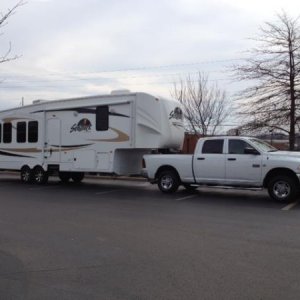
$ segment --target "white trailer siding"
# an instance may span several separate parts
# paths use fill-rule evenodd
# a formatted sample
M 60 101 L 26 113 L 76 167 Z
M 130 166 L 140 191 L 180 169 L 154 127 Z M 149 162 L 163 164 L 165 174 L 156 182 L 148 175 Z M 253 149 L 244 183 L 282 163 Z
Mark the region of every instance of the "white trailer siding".
M 132 126 L 131 110 L 132 102 L 126 102 L 117 104 L 109 105 L 109 126 L 108 130 L 102 131 L 97 131 L 95 127 L 96 121 L 96 115 L 92 107 L 90 112 L 84 112 L 89 109 L 81 107 L 76 110 L 66 111 L 52 111 L 46 113 L 47 124 L 46 128 L 47 144 L 47 164 L 60 164 L 60 169 L 64 171 L 70 171 L 75 170 L 95 172 L 113 172 L 112 168 L 112 164 L 115 148 L 122 149 L 126 149 L 131 148 L 132 141 L 135 137 L 131 134 L 133 125 Z M 91 127 L 81 128 L 80 122 L 88 121 Z
M 144 94 L 139 96 L 141 101 L 137 101 L 136 114 L 136 141 L 135 148 L 156 148 L 154 149 L 172 148 L 177 149 L 182 147 L 183 139 L 183 130 L 182 119 L 179 121 L 175 119 L 174 113 L 174 109 L 180 105 L 174 106 L 174 101 L 162 98 L 158 98 Z M 178 126 L 176 126 L 176 122 L 178 122 Z

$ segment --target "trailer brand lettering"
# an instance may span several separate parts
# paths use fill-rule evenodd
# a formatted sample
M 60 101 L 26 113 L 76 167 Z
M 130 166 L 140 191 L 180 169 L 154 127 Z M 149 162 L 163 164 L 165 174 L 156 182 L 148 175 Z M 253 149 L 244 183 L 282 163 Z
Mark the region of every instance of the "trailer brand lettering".
M 171 119 L 182 120 L 183 116 L 183 113 L 181 109 L 182 108 L 176 107 L 174 110 L 173 109 L 169 115 L 169 119 Z
M 70 133 L 75 132 L 80 132 L 84 131 L 87 132 L 91 130 L 91 126 L 92 126 L 90 121 L 89 120 L 85 118 L 85 119 L 80 120 L 77 125 L 76 123 L 71 127 L 70 132 Z

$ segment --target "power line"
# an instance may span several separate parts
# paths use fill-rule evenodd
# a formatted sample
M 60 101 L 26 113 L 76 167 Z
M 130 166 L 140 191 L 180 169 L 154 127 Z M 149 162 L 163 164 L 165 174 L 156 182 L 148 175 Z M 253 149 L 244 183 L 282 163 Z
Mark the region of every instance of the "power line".
M 216 60 L 204 61 L 195 63 L 181 64 L 174 64 L 157 66 L 149 67 L 140 67 L 123 69 L 113 70 L 106 70 L 91 72 L 71 72 L 73 73 L 65 72 L 50 73 L 47 75 L 56 76 L 69 76 L 101 74 L 106 73 L 128 72 L 131 71 L 139 71 L 143 70 L 143 71 L 155 69 L 174 68 L 178 67 L 198 65 L 205 64 L 212 64 L 228 62 L 240 60 L 244 58 L 234 58 L 236 59 Z M 88 78 L 76 78 L 72 78 L 64 79 L 55 79 L 33 80 L 15 80 L 11 81 L 12 83 L 25 82 L 32 82 L 36 83 L 41 82 L 50 82 L 73 81 L 84 81 L 99 80 L 103 80 L 103 78 L 96 78 L 92 79 Z M 145 75 L 143 76 L 139 75 L 120 77 L 117 79 L 125 79 L 146 77 L 158 77 L 175 76 L 179 76 L 183 73 L 173 73 L 169 74 Z M 186 72 L 184 73 L 195 74 L 199 72 Z M 217 72 L 219 71 L 214 71 Z
M 8 84 L 13 83 L 34 83 L 53 82 L 58 82 L 79 81 L 90 81 L 88 82 L 99 80 L 104 80 L 108 78 L 97 78 L 93 77 L 95 78 L 79 78 L 59 79 L 54 79 L 34 80 L 21 80 L 3 81 L 3 82 Z M 174 76 L 182 77 L 184 73 L 185 74 L 194 75 L 192 74 L 197 74 L 200 72 L 195 72 L 174 73 L 163 74 L 143 75 L 126 76 L 118 77 L 117 78 L 118 79 L 133 79 L 148 78 L 152 78 L 171 77 L 176 77 Z M 111 79 L 115 79 L 116 77 L 112 77 Z M 212 81 L 216 81 L 214 80 L 209 80 Z M 220 73 L 223 71 L 219 71 Z M 219 80 L 223 80 L 225 79 L 221 79 Z
M 78 88 L 83 86 L 71 84 L 63 84 L 69 82 L 75 83 L 76 82 L 84 82 L 89 83 L 92 85 L 97 85 L 97 82 L 110 79 L 113 80 L 120 80 L 120 81 L 128 79 L 153 78 L 180 77 L 177 79 L 172 79 L 172 81 L 161 81 L 157 82 L 153 81 L 139 82 L 119 82 L 118 84 L 129 86 L 169 85 L 178 82 L 183 75 L 184 74 L 197 74 L 200 72 L 182 72 L 163 74 L 156 74 L 138 75 L 117 77 L 105 78 L 74 78 L 74 76 L 82 75 L 80 76 L 89 75 L 96 75 L 121 72 L 140 71 L 144 71 L 158 69 L 163 69 L 183 67 L 207 64 L 215 64 L 243 60 L 243 58 L 231 58 L 233 59 L 217 60 L 210 60 L 192 63 L 182 64 L 175 64 L 146 67 L 140 67 L 112 70 L 105 70 L 94 72 L 77 72 L 69 73 L 65 72 L 64 74 L 60 73 L 49 73 L 49 75 L 58 76 L 72 76 L 73 78 L 51 79 L 37 80 L 16 80 L 0 84 L 0 89 L 33 89 L 37 90 L 46 88 L 51 89 L 56 89 L 64 87 L 69 88 Z M 224 78 L 217 79 L 210 79 L 208 80 L 214 82 L 223 81 L 227 81 L 229 84 L 232 83 L 232 79 Z M 53 82 L 64 83 L 62 84 L 51 84 L 39 85 L 38 83 L 55 83 Z M 35 85 L 23 85 L 26 83 L 36 83 Z M 104 83 L 99 82 L 98 86 L 100 86 Z M 225 70 L 220 71 L 214 71 L 222 73 Z M 193 82 L 197 82 L 197 80 L 192 80 Z
M 23 88 L 57 88 L 60 86 L 58 85 L 31 85 L 27 86 L 21 85 L 16 85 L 4 86 L 0 85 L 0 89 L 4 89 Z M 179 82 L 175 80 L 175 81 L 155 82 L 135 83 L 126 83 L 126 85 L 131 86 L 136 86 L 155 85 L 164 85 L 173 84 L 177 82 Z M 232 81 L 231 79 L 221 78 L 219 79 L 214 79 L 208 80 L 213 82 L 224 81 Z M 65 87 L 78 87 L 78 85 L 62 85 Z M 193 80 L 190 82 L 197 82 L 197 80 Z M 93 84 L 92 80 L 90 80 L 89 83 Z M 100 80 L 102 79 L 97 79 Z
M 115 69 L 98 71 L 90 72 L 74 72 L 70 73 L 66 72 L 64 74 L 68 74 L 72 75 L 77 74 L 87 74 L 104 73 L 123 72 L 136 71 L 145 70 L 158 69 L 171 68 L 189 66 L 198 65 L 209 64 L 213 64 L 230 62 L 235 61 L 243 60 L 246 58 L 230 58 L 232 59 L 216 60 L 210 60 L 195 62 L 191 63 L 177 64 L 162 65 L 156 66 L 150 66 L 136 67 L 120 69 Z M 61 74 L 63 73 L 60 72 L 56 72 Z

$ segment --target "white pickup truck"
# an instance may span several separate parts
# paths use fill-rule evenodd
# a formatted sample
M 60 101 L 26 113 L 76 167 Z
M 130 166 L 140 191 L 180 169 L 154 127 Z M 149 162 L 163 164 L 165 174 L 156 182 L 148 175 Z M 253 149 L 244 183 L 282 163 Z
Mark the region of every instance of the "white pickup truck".
M 287 202 L 292 200 L 298 195 L 300 178 L 300 153 L 296 152 L 280 151 L 265 142 L 255 138 L 247 137 L 215 137 L 198 139 L 194 155 L 174 154 L 153 154 L 144 156 L 144 165 L 143 174 L 153 183 L 157 183 L 159 188 L 163 192 L 168 193 L 175 192 L 181 184 L 188 189 L 193 189 L 200 185 L 251 188 L 267 188 L 269 193 L 270 197 L 276 200 Z

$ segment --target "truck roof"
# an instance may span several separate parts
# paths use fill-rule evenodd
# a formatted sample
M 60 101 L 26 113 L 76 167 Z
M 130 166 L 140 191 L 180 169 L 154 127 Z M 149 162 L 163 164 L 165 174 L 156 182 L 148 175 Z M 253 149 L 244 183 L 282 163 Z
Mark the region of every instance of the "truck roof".
M 238 136 L 222 135 L 224 136 L 220 136 L 204 137 L 199 138 L 202 140 L 206 139 L 204 140 L 209 139 L 221 139 L 225 138 L 238 139 L 245 139 L 250 140 L 248 139 L 252 139 L 255 137 L 245 136 Z

